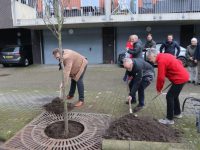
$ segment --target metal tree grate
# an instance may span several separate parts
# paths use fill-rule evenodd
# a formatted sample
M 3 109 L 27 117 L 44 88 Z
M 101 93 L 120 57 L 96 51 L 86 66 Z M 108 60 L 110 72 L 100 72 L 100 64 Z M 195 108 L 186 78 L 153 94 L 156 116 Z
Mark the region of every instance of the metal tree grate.
M 5 149 L 14 150 L 18 149 L 29 150 L 80 150 L 95 150 L 99 148 L 101 144 L 102 140 L 102 135 L 104 132 L 108 127 L 108 122 L 111 115 L 104 114 L 100 114 L 84 113 L 71 112 L 68 114 L 69 118 L 69 120 L 75 121 L 81 123 L 84 127 L 84 131 L 79 135 L 73 138 L 67 139 L 54 139 L 46 136 L 44 132 L 45 128 L 51 124 L 59 121 L 63 121 L 65 116 L 61 115 L 57 115 L 53 113 L 47 112 L 45 111 L 35 119 L 18 132 L 17 134 L 1 146 L 0 148 Z

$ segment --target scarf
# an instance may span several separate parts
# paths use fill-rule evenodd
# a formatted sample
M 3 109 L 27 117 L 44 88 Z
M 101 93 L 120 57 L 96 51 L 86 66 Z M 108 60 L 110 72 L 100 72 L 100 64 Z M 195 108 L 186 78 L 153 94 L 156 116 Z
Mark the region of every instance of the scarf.
M 60 60 L 59 61 L 58 67 L 59 65 L 59 71 L 63 69 L 62 68 Z M 64 52 L 63 50 L 62 52 L 62 56 L 63 56 Z

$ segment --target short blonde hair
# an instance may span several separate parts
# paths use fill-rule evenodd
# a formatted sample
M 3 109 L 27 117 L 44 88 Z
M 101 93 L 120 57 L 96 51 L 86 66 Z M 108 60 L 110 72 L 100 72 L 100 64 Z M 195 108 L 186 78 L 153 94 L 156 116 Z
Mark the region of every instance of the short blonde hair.
M 129 43 L 131 41 L 131 37 L 133 37 L 133 35 L 130 35 L 129 39 Z

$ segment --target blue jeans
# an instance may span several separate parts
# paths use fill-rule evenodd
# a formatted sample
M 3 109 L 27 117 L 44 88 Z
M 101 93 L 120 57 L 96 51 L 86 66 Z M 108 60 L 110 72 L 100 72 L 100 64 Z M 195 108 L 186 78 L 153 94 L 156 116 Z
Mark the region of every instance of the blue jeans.
M 149 83 L 144 80 L 143 79 L 138 89 L 138 97 L 139 103 L 137 107 L 141 107 L 144 106 L 144 100 L 145 96 L 144 93 L 144 89 L 146 89 L 148 87 L 150 83 Z M 129 87 L 131 93 L 131 90 L 134 84 L 134 79 L 132 79 L 129 84 Z M 132 96 L 132 101 L 136 101 L 136 97 L 135 92 L 133 98 Z
M 127 71 L 126 69 L 125 74 L 123 78 L 124 82 L 126 81 L 127 75 Z
M 84 90 L 83 77 L 87 67 L 87 64 L 86 67 L 85 67 L 83 72 L 78 81 L 76 82 L 75 80 L 71 79 L 71 85 L 69 93 L 69 96 L 73 97 L 76 89 L 76 84 L 78 88 L 79 97 L 79 101 L 82 101 L 83 103 L 84 99 Z

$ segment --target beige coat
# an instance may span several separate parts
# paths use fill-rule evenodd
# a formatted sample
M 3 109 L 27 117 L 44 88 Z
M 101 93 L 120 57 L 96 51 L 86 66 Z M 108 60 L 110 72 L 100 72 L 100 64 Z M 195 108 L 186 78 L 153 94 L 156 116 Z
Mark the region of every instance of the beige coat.
M 88 62 L 87 61 L 85 57 L 81 55 L 74 51 L 66 49 L 62 50 L 64 51 L 63 56 L 63 61 L 65 69 L 65 79 L 66 83 L 68 82 L 68 78 L 70 77 L 76 81 L 78 81 L 84 70 L 84 69 Z

